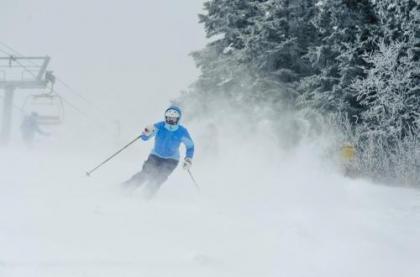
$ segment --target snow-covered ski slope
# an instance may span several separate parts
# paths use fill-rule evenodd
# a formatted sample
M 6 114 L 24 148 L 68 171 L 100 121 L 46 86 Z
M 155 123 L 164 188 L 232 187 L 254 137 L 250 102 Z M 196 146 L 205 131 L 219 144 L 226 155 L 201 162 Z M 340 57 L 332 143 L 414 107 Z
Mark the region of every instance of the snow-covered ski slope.
M 90 178 L 84 177 L 84 171 L 102 159 L 98 152 L 108 153 L 110 148 L 99 148 L 96 152 L 49 149 L 45 146 L 29 151 L 17 148 L 3 149 L 0 158 L 0 276 L 9 277 L 150 276 L 154 277 L 241 276 L 287 277 L 302 276 L 344 276 L 413 277 L 420 276 L 420 191 L 398 187 L 389 187 L 372 184 L 366 181 L 346 179 L 322 165 L 316 157 L 316 152 L 308 147 L 291 153 L 276 153 L 262 141 L 231 145 L 220 150 L 218 156 L 202 158 L 199 150 L 192 171 L 203 189 L 198 194 L 188 175 L 179 168 L 153 201 L 142 200 L 140 191 L 125 192 L 117 185 L 139 169 L 151 145 L 140 143 L 107 165 Z
M 219 141 L 219 146 L 212 148 L 218 139 L 199 140 L 207 125 L 189 126 L 197 144 L 197 154 L 192 171 L 202 189 L 198 194 L 188 175 L 178 168 L 152 202 L 143 201 L 139 191 L 132 193 L 121 190 L 118 184 L 139 170 L 152 145 L 139 142 L 88 178 L 83 174 L 134 137 L 135 133 L 146 125 L 160 120 L 169 99 L 174 98 L 200 75 L 188 53 L 205 46 L 204 26 L 197 24 L 197 14 L 202 12 L 202 1 L 193 0 L 115 1 L 53 1 L 8 0 L 0 5 L 1 40 L 28 56 L 49 54 L 55 63 L 50 68 L 76 91 L 98 106 L 94 109 L 58 82 L 55 87 L 68 101 L 90 117 L 79 114 L 67 104 L 65 129 L 74 120 L 75 129 L 40 139 L 33 150 L 25 150 L 18 141 L 21 112 L 15 111 L 12 137 L 15 142 L 8 148 L 0 148 L 0 277 L 248 277 L 420 277 L 420 192 L 412 189 L 374 185 L 367 181 L 346 179 L 320 162 L 317 151 L 309 147 L 288 153 L 276 151 L 269 134 L 255 139 L 255 130 L 244 130 L 247 134 L 239 135 L 232 126 L 216 127 L 225 141 Z M 122 123 L 120 143 L 108 146 L 104 141 L 113 140 L 116 118 Z M 16 93 L 15 104 L 20 108 L 31 91 Z M 101 125 L 106 125 L 108 132 L 93 134 Z M 249 135 L 253 141 L 243 141 Z

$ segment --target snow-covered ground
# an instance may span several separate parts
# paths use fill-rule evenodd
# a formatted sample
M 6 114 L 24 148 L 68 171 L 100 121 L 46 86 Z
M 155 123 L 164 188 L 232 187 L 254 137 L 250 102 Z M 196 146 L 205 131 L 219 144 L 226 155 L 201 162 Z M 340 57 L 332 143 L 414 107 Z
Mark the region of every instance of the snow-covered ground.
M 200 141 L 200 137 L 207 137 L 205 127 L 197 125 L 191 134 L 197 139 L 197 155 L 192 170 L 201 187 L 199 194 L 188 176 L 181 168 L 174 173 L 153 201 L 143 201 L 140 191 L 130 192 L 122 190 L 119 184 L 139 170 L 152 145 L 138 143 L 89 178 L 83 174 L 127 141 L 127 133 L 135 132 L 161 114 L 169 99 L 179 97 L 179 90 L 191 83 L 199 73 L 187 53 L 204 46 L 205 38 L 202 27 L 195 23 L 203 1 L 125 1 L 118 5 L 111 1 L 9 1 L 0 10 L 2 40 L 28 55 L 50 54 L 55 62 L 51 69 L 74 87 L 83 89 L 82 95 L 95 102 L 101 120 L 82 116 L 66 105 L 66 119 L 75 121 L 75 129 L 45 138 L 32 150 L 23 149 L 18 142 L 8 148 L 0 148 L 0 277 L 162 277 L 237 277 L 315 277 L 397 277 L 420 277 L 420 191 L 404 188 L 375 185 L 367 181 L 346 179 L 321 162 L 317 150 L 308 146 L 292 152 L 278 151 L 268 133 L 257 139 L 252 132 L 253 141 L 246 141 L 229 125 L 218 130 L 225 140 L 211 150 L 217 140 Z M 56 89 L 69 101 L 85 113 L 94 109 L 61 86 Z M 116 135 L 113 118 L 123 123 L 119 144 L 109 145 Z M 18 127 L 23 114 L 15 110 L 14 139 L 18 136 Z M 20 108 L 28 93 L 16 94 L 15 104 Z M 81 136 L 96 132 L 105 123 L 109 131 L 88 137 Z M 136 28 L 134 32 L 123 32 L 131 28 Z
M 119 184 L 139 170 L 152 145 L 138 143 L 89 178 L 83 174 L 130 138 L 127 133 L 135 132 L 161 115 L 169 99 L 175 98 L 200 73 L 186 54 L 205 45 L 202 26 L 196 24 L 203 1 L 126 1 L 122 3 L 110 1 L 53 1 L 8 0 L 0 10 L 2 41 L 14 46 L 27 55 L 49 54 L 55 63 L 51 69 L 98 106 L 95 111 L 99 120 L 82 116 L 66 105 L 66 120 L 75 120 L 75 129 L 46 138 L 32 150 L 23 149 L 18 143 L 7 148 L 0 148 L 0 277 L 224 277 L 365 277 L 420 277 L 420 191 L 406 188 L 375 185 L 367 181 L 344 178 L 320 161 L 316 148 L 307 146 L 292 152 L 278 151 L 269 134 L 262 133 L 262 138 L 254 138 L 262 130 L 245 130 L 252 134 L 241 135 L 229 125 L 218 130 L 225 140 L 211 150 L 217 140 L 200 141 L 200 136 L 208 137 L 204 126 L 196 126 L 192 133 L 197 140 L 197 155 L 192 170 L 202 189 L 198 193 L 187 174 L 179 168 L 164 185 L 156 199 L 149 201 L 142 199 L 141 191 L 130 192 L 122 190 Z M 67 100 L 85 113 L 95 110 L 58 83 L 56 88 Z M 107 145 L 117 136 L 113 119 L 123 122 L 118 145 Z M 14 135 L 16 139 L 22 114 L 15 110 Z M 15 104 L 20 108 L 28 93 L 16 94 Z M 107 124 L 107 133 L 81 137 L 87 134 L 97 132 L 101 124 Z M 243 141 L 249 135 L 254 141 Z M 230 114 L 223 109 L 222 116 Z
M 104 158 L 96 153 L 41 148 L 29 151 L 17 148 L 2 149 L 0 160 L 0 276 L 10 277 L 87 276 L 178 276 L 183 277 L 196 276 L 288 276 L 367 276 L 371 277 L 420 276 L 420 191 L 398 187 L 389 187 L 372 184 L 366 181 L 346 179 L 321 164 L 310 148 L 290 153 L 274 153 L 262 142 L 253 145 L 245 142 L 228 148 L 216 157 L 196 160 L 193 171 L 202 191 L 197 192 L 187 174 L 178 168 L 153 201 L 144 201 L 139 191 L 131 192 L 122 190 L 118 184 L 139 169 L 151 145 L 138 144 L 89 178 L 83 172 Z

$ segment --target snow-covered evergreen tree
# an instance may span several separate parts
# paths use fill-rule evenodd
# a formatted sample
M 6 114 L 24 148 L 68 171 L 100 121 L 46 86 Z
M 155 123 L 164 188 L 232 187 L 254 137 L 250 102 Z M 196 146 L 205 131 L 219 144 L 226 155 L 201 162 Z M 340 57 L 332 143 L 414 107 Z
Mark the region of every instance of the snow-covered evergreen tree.
M 316 38 L 316 33 L 311 21 L 315 11 L 315 0 L 307 0 L 292 1 L 286 0 L 269 0 L 239 1 L 218 0 L 205 3 L 206 14 L 199 17 L 204 24 L 208 37 L 215 39 L 205 49 L 192 53 L 202 72 L 201 76 L 194 88 L 195 94 L 204 97 L 227 96 L 228 98 L 259 104 L 292 102 L 296 95 L 292 87 L 301 77 L 312 74 L 312 67 L 304 59 L 307 49 Z
M 347 88 L 353 79 L 363 75 L 363 69 L 366 65 L 365 61 L 361 58 L 361 54 L 373 51 L 374 47 L 374 34 L 377 28 L 378 20 L 374 12 L 372 3 L 367 0 L 358 1 L 336 0 L 324 0 L 318 2 L 316 16 L 313 21 L 319 36 L 319 41 L 310 50 L 306 56 L 308 61 L 316 70 L 315 74 L 301 80 L 299 89 L 301 93 L 300 101 L 306 106 L 310 106 L 325 112 L 331 112 L 348 113 L 350 117 L 355 116 L 360 111 L 360 107 L 351 92 Z
M 225 113 L 223 106 L 231 107 L 237 105 L 261 117 L 276 117 L 287 108 L 308 109 L 333 118 L 346 118 L 351 125 L 341 131 L 352 137 L 351 141 L 359 141 L 360 156 L 370 155 L 372 163 L 377 162 L 388 163 L 382 169 L 396 168 L 396 160 L 401 159 L 419 128 L 420 84 L 419 64 L 420 58 L 420 3 L 416 0 L 211 0 L 205 3 L 205 14 L 199 16 L 208 36 L 212 40 L 204 49 L 194 52 L 193 56 L 202 73 L 199 79 L 184 96 L 184 101 L 194 101 L 194 106 L 201 112 L 211 109 L 216 113 Z
M 420 63 L 413 60 L 413 54 L 407 55 L 402 55 L 407 44 L 414 40 L 414 36 L 407 42 L 392 42 L 388 45 L 383 39 L 379 44 L 379 50 L 373 54 L 364 56 L 365 61 L 372 66 L 366 72 L 366 77 L 357 79 L 350 87 L 354 92 L 359 102 L 363 107 L 359 123 L 364 133 L 375 136 L 379 136 L 386 140 L 390 140 L 391 143 L 402 139 L 410 132 L 418 132 L 420 127 L 417 123 L 420 117 L 420 104 L 418 76 L 420 76 Z

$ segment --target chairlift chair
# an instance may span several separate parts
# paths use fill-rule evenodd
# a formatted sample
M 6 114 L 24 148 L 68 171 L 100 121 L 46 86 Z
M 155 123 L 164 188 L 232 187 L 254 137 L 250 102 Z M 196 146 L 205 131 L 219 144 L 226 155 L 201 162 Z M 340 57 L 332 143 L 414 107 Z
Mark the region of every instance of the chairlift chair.
M 54 126 L 62 124 L 64 119 L 64 112 L 63 101 L 61 97 L 55 93 L 43 93 L 29 96 L 25 101 L 24 108 L 25 111 L 28 111 L 28 113 L 34 112 L 38 114 L 38 124 L 43 125 Z

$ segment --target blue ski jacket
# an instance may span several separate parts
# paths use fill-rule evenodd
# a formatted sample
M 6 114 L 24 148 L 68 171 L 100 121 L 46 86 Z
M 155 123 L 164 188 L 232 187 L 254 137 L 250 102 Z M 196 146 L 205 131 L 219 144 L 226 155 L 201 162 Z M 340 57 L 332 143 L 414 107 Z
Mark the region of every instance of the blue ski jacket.
M 194 144 L 192 139 L 187 129 L 180 125 L 176 125 L 175 129 L 169 127 L 164 121 L 154 124 L 155 130 L 149 137 L 144 134 L 140 136 L 142 140 L 146 141 L 153 137 L 155 137 L 154 147 L 151 153 L 152 154 L 165 159 L 170 159 L 179 160 L 180 156 L 179 149 L 181 143 L 185 144 L 186 150 L 186 157 L 192 159 L 194 154 Z

